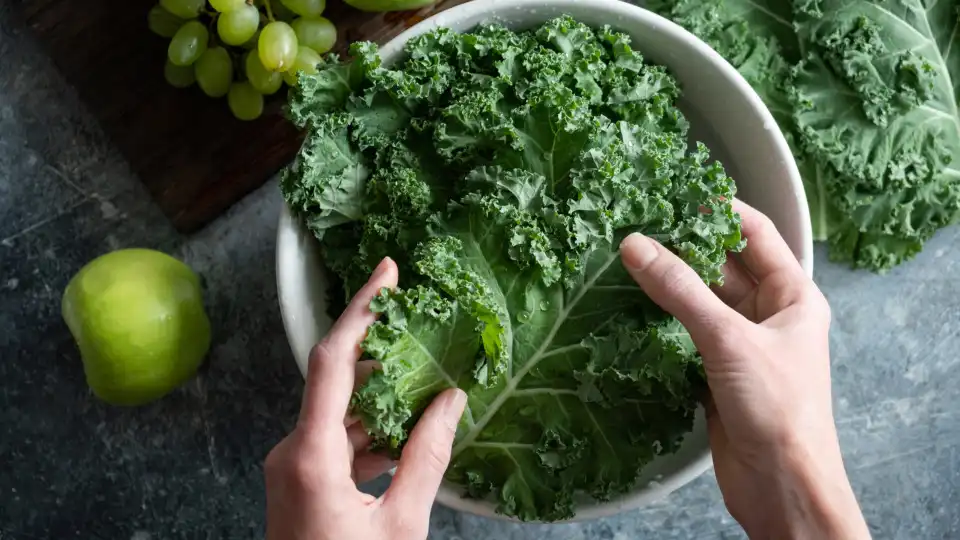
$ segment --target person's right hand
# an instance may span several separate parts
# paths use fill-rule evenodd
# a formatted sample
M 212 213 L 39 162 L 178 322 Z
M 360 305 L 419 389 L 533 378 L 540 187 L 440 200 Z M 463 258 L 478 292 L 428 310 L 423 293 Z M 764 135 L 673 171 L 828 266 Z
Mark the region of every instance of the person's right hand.
M 716 476 L 727 507 L 751 538 L 870 538 L 844 469 L 832 412 L 828 338 L 830 316 L 829 305 L 812 280 L 808 278 L 769 218 L 739 201 L 734 206 L 740 215 L 747 246 L 738 258 L 730 257 L 724 269 L 725 284 L 712 292 L 689 266 L 654 240 L 635 234 L 626 238 L 621 246 L 623 264 L 649 297 L 680 320 L 701 352 L 712 399 L 707 406 L 707 420 Z

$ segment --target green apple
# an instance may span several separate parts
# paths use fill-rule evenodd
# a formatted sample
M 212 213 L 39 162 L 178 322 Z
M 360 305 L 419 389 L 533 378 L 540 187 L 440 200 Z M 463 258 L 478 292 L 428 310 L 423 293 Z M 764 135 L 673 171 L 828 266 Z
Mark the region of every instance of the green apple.
M 204 310 L 199 277 L 181 261 L 159 252 L 145 249 L 123 249 L 106 254 L 86 264 L 69 282 L 62 299 L 62 315 L 79 347 L 87 381 L 94 394 L 108 403 L 119 405 L 141 405 L 163 396 L 190 378 L 201 364 L 209 348 L 211 339 L 210 323 Z

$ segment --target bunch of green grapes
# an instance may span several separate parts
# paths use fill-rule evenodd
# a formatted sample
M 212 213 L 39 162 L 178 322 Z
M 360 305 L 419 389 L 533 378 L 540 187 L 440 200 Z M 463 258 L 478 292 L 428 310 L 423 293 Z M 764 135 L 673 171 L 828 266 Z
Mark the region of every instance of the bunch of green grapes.
M 169 39 L 168 56 L 164 71 L 166 80 L 174 87 L 185 88 L 196 83 L 206 95 L 217 98 L 226 96 L 230 110 L 240 120 L 253 120 L 263 113 L 265 96 L 275 94 L 285 82 L 291 86 L 296 85 L 298 72 L 315 73 L 322 60 L 320 55 L 332 49 L 337 39 L 336 27 L 322 15 L 327 0 L 161 0 L 148 13 L 148 27 L 156 34 Z

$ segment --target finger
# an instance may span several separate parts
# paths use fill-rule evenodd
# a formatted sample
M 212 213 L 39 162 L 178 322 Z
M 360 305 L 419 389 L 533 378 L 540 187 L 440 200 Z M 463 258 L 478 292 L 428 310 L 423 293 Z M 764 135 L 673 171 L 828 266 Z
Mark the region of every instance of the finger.
M 657 242 L 642 235 L 634 233 L 625 238 L 620 246 L 622 262 L 629 273 L 651 299 L 669 313 L 676 317 L 690 333 L 695 342 L 717 336 L 726 327 L 742 318 L 718 298 L 694 271 L 678 257 Z
M 440 394 L 426 410 L 416 425 L 404 450 L 395 476 L 390 487 L 384 496 L 384 505 L 405 520 L 422 520 L 425 524 L 451 456 L 451 449 L 457 427 L 466 404 L 466 394 L 460 389 L 451 389 Z
M 320 431 L 324 427 L 342 427 L 353 389 L 356 364 L 360 354 L 359 345 L 366 333 L 367 328 L 377 317 L 369 310 L 369 304 L 382 288 L 391 288 L 396 286 L 398 275 L 396 264 L 387 257 L 380 263 L 367 283 L 355 296 L 326 337 L 311 351 L 299 422 L 299 426 L 309 433 Z
M 355 392 L 366 383 L 370 376 L 375 370 L 380 369 L 380 363 L 375 360 L 360 360 L 356 365 L 353 371 L 353 391 Z M 343 420 L 343 425 L 349 427 L 360 421 L 359 417 L 353 415 L 349 409 Z
M 705 415 L 708 419 L 712 416 L 717 414 L 717 410 L 715 401 L 711 392 L 708 390 L 702 400 L 702 403 L 705 411 Z
M 803 271 L 795 256 L 770 219 L 765 215 L 739 200 L 735 200 L 732 207 L 741 217 L 741 231 L 746 240 L 746 246 L 741 255 L 745 267 L 760 281 L 776 272 L 788 272 L 795 275 L 803 275 Z
M 368 281 L 354 296 L 350 303 L 335 323 L 325 340 L 334 352 L 346 355 L 353 355 L 349 365 L 353 371 L 360 352 L 360 343 L 365 336 L 367 329 L 376 319 L 377 315 L 370 311 L 369 307 L 370 303 L 384 288 L 391 289 L 397 286 L 398 270 L 395 262 L 388 257 L 382 260 L 374 270 Z
M 723 266 L 722 271 L 724 275 L 724 282 L 722 286 L 715 286 L 711 288 L 727 305 L 735 308 L 755 290 L 756 282 L 753 277 L 746 269 L 734 254 L 728 254 L 727 260 Z
M 354 391 L 358 390 L 368 380 L 370 376 L 375 370 L 380 368 L 380 363 L 375 360 L 362 360 L 355 365 L 355 376 Z
M 365 452 L 358 455 L 354 461 L 354 480 L 357 484 L 361 484 L 377 478 L 387 472 L 395 466 L 395 462 L 386 456 L 369 452 Z
M 714 458 L 726 455 L 729 443 L 724 424 L 715 404 L 711 399 L 705 406 L 709 445 Z
M 347 435 L 352 449 L 355 455 L 366 450 L 370 446 L 371 438 L 361 423 L 357 423 L 347 428 Z
M 347 428 L 347 435 L 350 446 L 350 460 L 352 464 L 352 475 L 355 483 L 362 483 L 377 477 L 395 466 L 390 458 L 370 451 L 369 447 L 372 439 L 361 424 L 357 423 Z
M 355 392 L 366 383 L 373 371 L 380 368 L 380 363 L 375 360 L 365 360 L 358 362 L 355 366 L 355 370 L 353 390 Z M 344 419 L 344 426 L 349 427 L 359 422 L 360 418 L 352 414 L 349 409 Z

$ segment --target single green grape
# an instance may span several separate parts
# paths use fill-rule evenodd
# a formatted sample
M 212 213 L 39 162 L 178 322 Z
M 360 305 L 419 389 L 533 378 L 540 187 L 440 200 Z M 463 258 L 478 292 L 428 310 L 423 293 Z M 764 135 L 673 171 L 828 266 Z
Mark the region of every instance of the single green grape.
M 234 116 L 241 120 L 253 120 L 257 118 L 262 114 L 264 105 L 264 98 L 248 81 L 242 82 L 234 82 L 230 87 L 227 99 L 229 107 Z
M 204 93 L 211 97 L 222 97 L 228 93 L 233 77 L 233 63 L 229 53 L 224 47 L 216 47 L 207 50 L 197 61 L 195 65 L 197 82 Z
M 331 50 L 337 41 L 337 32 L 336 28 L 331 21 L 323 17 L 301 17 L 293 21 L 291 25 L 297 36 L 298 40 L 298 44 L 307 46 L 321 55 Z
M 168 59 L 165 64 L 164 75 L 167 82 L 172 86 L 176 88 L 186 88 L 190 86 L 196 81 L 195 70 L 193 66 L 179 66 L 173 63 Z
M 171 13 L 160 5 L 155 5 L 148 13 L 148 28 L 154 33 L 162 37 L 169 38 L 173 37 L 186 20 L 179 17 Z
M 281 3 L 295 13 L 302 16 L 308 16 L 312 17 L 321 15 L 325 8 L 325 0 L 281 0 Z
M 225 44 L 237 46 L 241 45 L 248 41 L 258 30 L 260 22 L 260 13 L 258 9 L 251 5 L 243 4 L 242 6 L 227 12 L 221 13 L 218 18 L 217 25 L 218 35 Z
M 201 12 L 205 6 L 207 0 L 160 0 L 160 5 L 172 14 L 185 19 L 192 19 L 197 17 Z
M 187 66 L 192 64 L 206 51 L 209 38 L 209 34 L 205 26 L 201 22 L 193 20 L 186 23 L 178 30 L 171 40 L 168 49 L 168 57 L 171 62 L 178 66 Z
M 288 71 L 283 73 L 283 77 L 289 86 L 297 86 L 298 78 L 300 72 L 308 74 L 315 74 L 319 71 L 317 66 L 323 62 L 321 56 L 314 50 L 304 46 L 300 46 L 293 67 Z
M 245 0 L 209 0 L 211 7 L 218 12 L 225 13 L 239 8 L 243 6 L 247 5 Z
M 289 24 L 279 21 L 275 21 L 266 25 L 261 31 L 258 43 L 258 53 L 263 66 L 270 71 L 284 72 L 292 67 L 298 53 L 298 41 L 295 33 Z
M 250 51 L 247 55 L 245 61 L 245 68 L 247 79 L 258 92 L 264 95 L 269 95 L 273 94 L 279 90 L 283 82 L 283 78 L 281 73 L 268 71 L 262 64 L 256 51 Z

